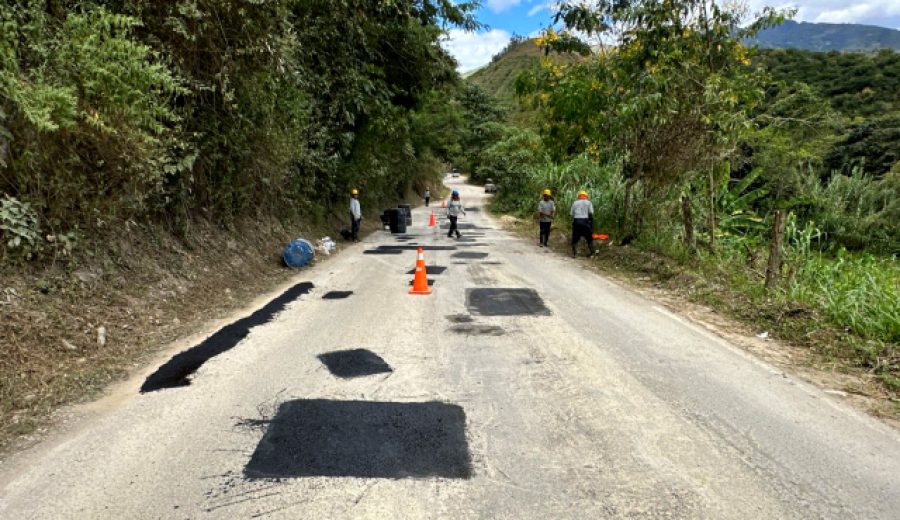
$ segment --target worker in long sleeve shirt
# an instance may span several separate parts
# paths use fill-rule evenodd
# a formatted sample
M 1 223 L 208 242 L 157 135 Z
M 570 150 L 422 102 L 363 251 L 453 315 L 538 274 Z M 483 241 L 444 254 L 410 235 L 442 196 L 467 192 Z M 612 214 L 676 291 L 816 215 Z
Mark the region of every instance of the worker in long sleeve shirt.
M 362 219 L 361 208 L 358 198 L 359 193 L 358 189 L 355 188 L 351 190 L 351 196 L 349 208 L 351 219 L 351 235 L 354 242 L 359 242 L 359 232 L 361 220 Z
M 573 220 L 572 227 L 572 256 L 577 257 L 577 245 L 582 237 L 587 241 L 591 255 L 595 254 L 593 243 L 593 217 L 594 209 L 592 204 L 588 199 L 588 194 L 584 190 L 578 193 L 578 198 L 573 204 L 571 208 L 571 215 Z
M 552 221 L 555 214 L 555 204 L 551 197 L 551 190 L 545 189 L 543 192 L 543 197 L 538 206 L 540 232 L 539 243 L 539 247 L 546 247 L 548 244 Z
M 462 237 L 457 226 L 457 219 L 460 214 L 465 215 L 465 211 L 461 203 L 459 193 L 457 190 L 452 190 L 451 199 L 447 206 L 447 215 L 450 222 L 450 228 L 447 236 L 451 238 L 455 232 L 457 238 Z

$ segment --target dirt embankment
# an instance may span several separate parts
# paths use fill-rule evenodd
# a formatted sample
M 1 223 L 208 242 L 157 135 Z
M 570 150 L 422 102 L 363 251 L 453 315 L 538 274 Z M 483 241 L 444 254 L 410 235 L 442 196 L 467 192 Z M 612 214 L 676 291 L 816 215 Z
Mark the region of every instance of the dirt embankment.
M 348 225 L 336 217 L 322 225 L 284 224 L 272 219 L 242 221 L 227 231 L 208 222 L 193 222 L 189 240 L 178 239 L 161 227 L 150 224 L 126 224 L 120 229 L 106 231 L 103 237 L 81 245 L 74 258 L 61 259 L 48 266 L 5 266 L 0 276 L 0 451 L 38 439 L 59 406 L 92 398 L 113 380 L 120 379 L 170 342 L 200 330 L 204 322 L 224 317 L 256 296 L 283 283 L 296 272 L 282 266 L 281 250 L 290 239 L 301 237 L 313 240 L 329 235 L 342 245 L 338 230 Z M 375 213 L 363 221 L 364 231 L 381 227 Z

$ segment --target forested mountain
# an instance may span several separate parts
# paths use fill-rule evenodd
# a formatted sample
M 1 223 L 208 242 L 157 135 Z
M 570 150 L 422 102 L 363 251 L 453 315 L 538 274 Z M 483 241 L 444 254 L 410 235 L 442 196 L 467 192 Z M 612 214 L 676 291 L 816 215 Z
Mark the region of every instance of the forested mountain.
M 510 109 L 514 120 L 527 121 L 531 117 L 530 112 L 527 108 L 519 104 L 516 96 L 515 87 L 516 80 L 521 72 L 531 70 L 540 65 L 541 58 L 545 56 L 543 49 L 539 47 L 534 39 L 514 38 L 505 49 L 493 57 L 491 63 L 475 71 L 466 77 L 466 81 L 482 89 Z M 555 63 L 569 63 L 577 59 L 575 55 L 551 53 L 547 58 Z
M 893 29 L 869 25 L 816 23 L 787 21 L 782 24 L 762 31 L 750 41 L 764 48 L 791 48 L 820 51 L 839 50 L 837 51 L 859 50 L 868 51 L 882 49 L 891 49 L 900 50 L 900 31 Z

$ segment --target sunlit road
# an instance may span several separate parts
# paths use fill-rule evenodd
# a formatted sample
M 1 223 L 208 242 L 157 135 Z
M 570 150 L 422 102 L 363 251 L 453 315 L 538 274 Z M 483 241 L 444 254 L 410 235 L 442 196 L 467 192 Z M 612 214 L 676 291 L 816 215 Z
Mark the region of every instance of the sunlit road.
M 191 375 L 141 394 L 138 390 L 157 365 L 59 439 L 10 458 L 0 470 L 0 519 L 244 518 L 766 518 L 900 519 L 900 437 L 895 431 L 770 366 L 636 294 L 583 268 L 577 263 L 507 234 L 482 209 L 481 191 L 450 178 L 448 184 L 461 189 L 468 214 L 461 218 L 463 241 L 452 240 L 427 228 L 429 209 L 418 208 L 406 237 L 379 232 L 298 276 L 293 292 L 205 343 L 208 352 L 220 349 Z M 434 284 L 432 295 L 407 295 L 418 244 L 423 246 Z M 176 374 L 185 356 L 168 367 Z

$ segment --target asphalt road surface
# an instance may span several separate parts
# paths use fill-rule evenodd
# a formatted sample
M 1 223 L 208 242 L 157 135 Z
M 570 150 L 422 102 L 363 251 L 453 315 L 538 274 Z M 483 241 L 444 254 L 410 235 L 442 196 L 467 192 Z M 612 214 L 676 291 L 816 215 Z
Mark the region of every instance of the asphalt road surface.
M 250 309 L 232 325 L 167 356 L 56 438 L 6 460 L 0 470 L 0 519 L 243 518 L 766 518 L 900 519 L 900 434 L 638 295 L 561 257 L 506 233 L 483 211 L 481 191 L 450 178 L 447 184 L 461 189 L 468 214 L 462 218 L 462 242 L 426 228 L 430 209 L 415 209 L 414 224 L 403 237 L 378 232 L 316 267 L 301 273 L 291 289 Z M 433 294 L 407 295 L 418 245 L 441 246 L 425 250 Z

